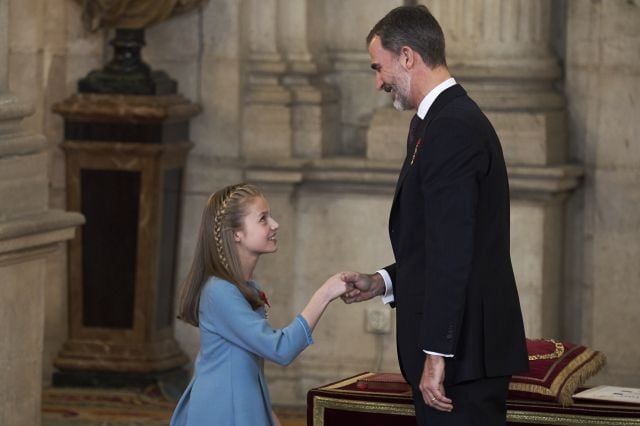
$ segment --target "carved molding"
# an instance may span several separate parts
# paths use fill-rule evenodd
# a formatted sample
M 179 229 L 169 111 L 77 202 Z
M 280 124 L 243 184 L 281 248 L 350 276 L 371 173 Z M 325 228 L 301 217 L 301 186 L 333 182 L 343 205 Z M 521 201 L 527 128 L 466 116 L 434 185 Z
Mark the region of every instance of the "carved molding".
M 280 183 L 323 186 L 339 192 L 348 192 L 352 190 L 370 192 L 384 192 L 393 193 L 401 165 L 394 162 L 370 160 L 362 158 L 324 158 L 326 159 L 306 160 L 289 159 L 285 160 L 273 160 L 265 163 L 253 162 L 246 165 L 245 174 L 247 180 L 262 184 Z M 525 194 L 530 198 L 534 193 L 551 196 L 570 192 L 579 185 L 583 172 L 583 167 L 573 164 L 534 167 L 530 166 L 508 166 L 509 183 L 512 194 Z

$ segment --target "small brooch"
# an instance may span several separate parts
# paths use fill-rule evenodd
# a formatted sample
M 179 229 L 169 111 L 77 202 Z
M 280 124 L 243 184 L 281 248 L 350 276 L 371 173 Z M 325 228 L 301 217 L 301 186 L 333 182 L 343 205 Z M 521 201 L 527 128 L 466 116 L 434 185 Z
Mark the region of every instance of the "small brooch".
M 415 148 L 411 158 L 410 165 L 413 165 L 418 150 L 422 142 L 421 138 L 417 140 Z
M 266 295 L 263 291 L 259 291 L 259 295 L 260 299 L 264 302 L 265 318 L 267 319 L 269 318 L 269 314 L 268 310 L 270 309 L 270 305 L 268 299 Z
M 260 299 L 264 302 L 266 306 L 270 307 L 270 305 L 268 299 L 266 295 L 263 291 L 260 291 L 259 294 Z

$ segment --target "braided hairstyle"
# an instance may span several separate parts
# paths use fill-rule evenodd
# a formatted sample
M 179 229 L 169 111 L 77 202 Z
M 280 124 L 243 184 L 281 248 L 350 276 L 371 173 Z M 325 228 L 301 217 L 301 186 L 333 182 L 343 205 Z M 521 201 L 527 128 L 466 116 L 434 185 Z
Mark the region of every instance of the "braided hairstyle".
M 182 285 L 179 298 L 178 317 L 184 321 L 195 326 L 199 325 L 199 309 L 200 295 L 207 280 L 210 276 L 216 276 L 230 282 L 238 287 L 254 310 L 264 304 L 253 289 L 246 283 L 242 275 L 242 269 L 234 237 L 234 232 L 242 228 L 243 219 L 247 213 L 247 205 L 257 197 L 263 197 L 263 193 L 254 185 L 242 183 L 225 187 L 211 195 L 204 210 L 197 244 L 193 261 L 189 272 Z

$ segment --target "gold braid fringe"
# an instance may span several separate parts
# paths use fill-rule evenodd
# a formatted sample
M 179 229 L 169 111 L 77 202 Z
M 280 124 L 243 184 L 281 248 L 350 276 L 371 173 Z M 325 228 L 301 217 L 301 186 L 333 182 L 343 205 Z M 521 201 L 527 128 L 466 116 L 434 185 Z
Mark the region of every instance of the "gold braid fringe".
M 554 352 L 545 354 L 534 354 L 528 356 L 529 361 L 555 359 L 560 358 L 564 354 L 565 350 L 564 344 L 561 342 L 557 342 L 552 339 L 544 339 L 554 345 Z
M 573 402 L 572 396 L 578 388 L 590 377 L 596 374 L 606 364 L 606 358 L 604 354 L 586 347 L 583 352 L 562 369 L 553 380 L 549 387 L 527 383 L 523 383 L 512 380 L 509 385 L 509 390 L 516 391 L 525 392 L 553 397 L 564 407 L 571 406 Z

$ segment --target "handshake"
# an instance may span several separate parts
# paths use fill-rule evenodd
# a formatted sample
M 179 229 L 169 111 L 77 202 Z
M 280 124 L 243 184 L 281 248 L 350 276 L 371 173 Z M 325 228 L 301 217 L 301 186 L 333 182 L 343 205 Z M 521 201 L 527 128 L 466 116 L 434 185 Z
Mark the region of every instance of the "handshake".
M 360 302 L 371 299 L 376 296 L 384 294 L 385 290 L 385 284 L 382 276 L 378 273 L 369 275 L 356 272 L 340 272 L 327 279 L 317 290 L 301 313 L 309 325 L 312 331 L 328 304 L 339 297 L 346 303 Z
M 328 279 L 322 286 L 320 290 L 324 290 L 331 301 L 339 297 L 347 304 L 368 300 L 376 296 L 384 295 L 385 291 L 385 283 L 380 273 L 368 274 L 359 273 L 357 272 L 346 271 L 337 273 Z

